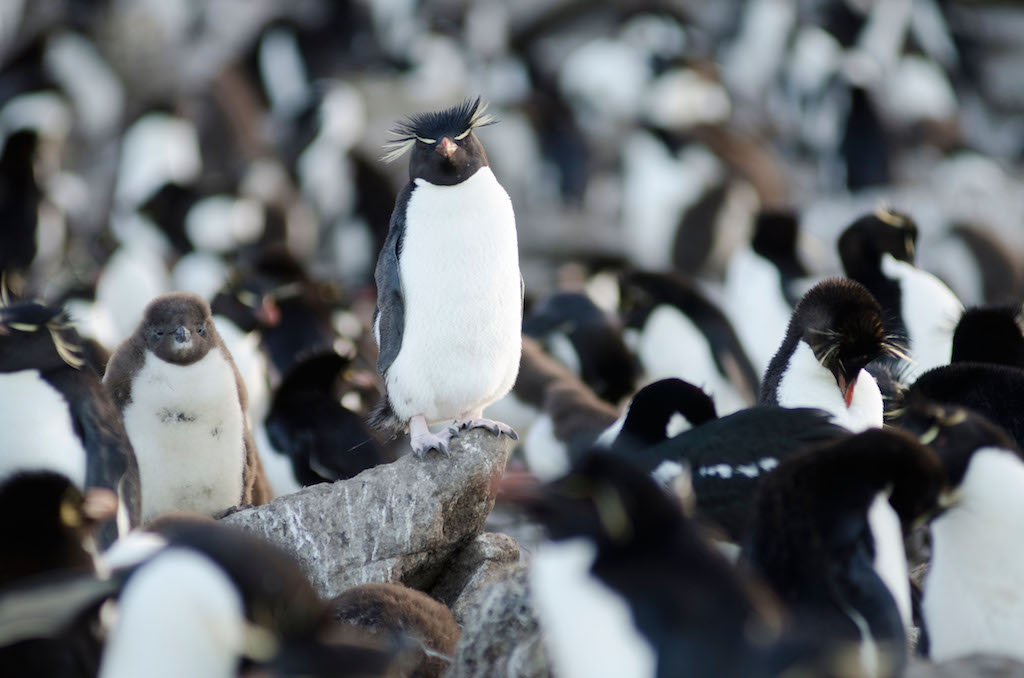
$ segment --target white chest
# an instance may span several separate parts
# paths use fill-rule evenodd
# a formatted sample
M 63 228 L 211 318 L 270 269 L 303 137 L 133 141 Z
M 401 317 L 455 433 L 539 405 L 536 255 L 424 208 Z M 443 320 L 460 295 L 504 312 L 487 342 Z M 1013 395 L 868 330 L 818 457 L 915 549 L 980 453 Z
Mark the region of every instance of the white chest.
M 86 453 L 81 440 L 74 430 L 67 402 L 59 392 L 43 379 L 37 370 L 25 370 L 16 372 L 0 374 L 0 467 L 0 483 L 16 472 L 28 470 L 50 470 L 66 475 L 78 488 L 84 488 L 86 479 Z
M 233 370 L 221 352 L 214 350 L 192 365 L 182 366 L 166 363 L 148 351 L 144 364 L 133 379 L 130 404 L 124 409 L 124 422 L 138 461 L 141 479 L 142 517 L 145 522 L 166 511 L 189 510 L 211 515 L 238 504 L 242 495 L 245 449 L 243 437 L 245 422 L 239 399 Z
M 435 421 L 454 417 L 497 400 L 510 389 L 517 373 L 521 346 L 521 304 L 517 238 L 511 201 L 486 166 L 461 184 L 445 187 L 419 182 L 409 200 L 399 268 L 405 302 L 405 322 L 400 352 L 388 372 L 388 390 L 393 406 L 401 418 L 420 413 Z
M 626 677 L 642 678 L 656 675 L 657 658 L 653 647 L 634 625 L 632 612 L 624 599 L 589 572 L 596 554 L 593 544 L 582 538 L 546 544 L 537 553 L 530 566 L 529 577 L 533 604 L 544 633 L 545 643 L 557 675 L 569 678 Z
M 810 347 L 805 342 L 799 341 L 778 387 L 778 401 L 781 406 L 792 408 L 801 407 L 812 407 L 822 409 L 832 414 L 835 423 L 855 432 L 859 432 L 871 427 L 881 427 L 883 423 L 883 403 L 877 384 L 872 376 L 862 369 L 858 376 L 850 406 L 846 406 L 835 379 L 831 372 L 819 363 Z

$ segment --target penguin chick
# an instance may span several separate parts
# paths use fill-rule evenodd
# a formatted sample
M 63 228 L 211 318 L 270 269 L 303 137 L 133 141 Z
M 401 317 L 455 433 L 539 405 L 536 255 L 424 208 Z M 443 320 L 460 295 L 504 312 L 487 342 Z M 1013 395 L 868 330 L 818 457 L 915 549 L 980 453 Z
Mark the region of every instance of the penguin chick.
M 411 678 L 440 678 L 448 669 L 455 654 L 461 631 L 449 609 L 426 594 L 399 584 L 371 582 L 350 588 L 327 603 L 331 616 L 338 621 L 365 628 L 378 636 L 409 635 L 422 646 L 417 666 L 411 674 Z
M 962 304 L 952 291 L 936 277 L 914 265 L 918 228 L 908 215 L 889 210 L 881 210 L 856 221 L 843 232 L 838 241 L 839 252 L 845 275 L 863 284 L 875 297 L 882 307 L 886 334 L 908 347 L 909 358 L 901 371 L 908 384 L 928 369 L 949 363 L 953 330 L 964 309 Z
M 879 676 L 901 675 L 906 659 L 906 631 L 911 625 L 911 597 L 902 533 L 915 521 L 932 513 L 944 483 L 941 464 L 933 453 L 908 434 L 891 430 L 875 429 L 790 457 L 764 478 L 759 487 L 741 560 L 770 585 L 799 621 L 816 626 L 837 641 L 860 643 L 859 662 L 866 675 Z
M 518 438 L 509 426 L 483 418 L 483 409 L 509 392 L 516 378 L 521 352 L 522 288 L 514 214 L 510 198 L 494 176 L 474 129 L 494 121 L 485 111 L 486 107 L 479 98 L 440 112 L 415 115 L 395 128 L 400 137 L 392 143 L 385 160 L 394 160 L 411 148 L 408 185 L 400 192 L 375 272 L 378 294 L 373 327 L 379 350 L 377 366 L 385 381 L 385 392 L 370 418 L 376 429 L 396 433 L 409 429 L 413 452 L 420 457 L 432 448 L 447 455 L 449 439 L 463 429 L 481 427 Z M 435 434 L 428 425 L 454 419 L 454 425 Z
M 815 407 L 831 412 L 835 422 L 855 432 L 882 425 L 883 402 L 877 383 L 864 367 L 884 353 L 895 350 L 888 342 L 882 319 L 882 310 L 877 301 L 863 285 L 851 280 L 835 278 L 823 281 L 807 292 L 795 308 L 784 340 L 768 367 L 761 388 L 760 403 L 788 407 Z
M 0 307 L 0 430 L 4 431 L 0 467 L 0 482 L 15 473 L 26 471 L 48 471 L 61 474 L 83 494 L 105 489 L 120 496 L 119 520 L 101 527 L 100 540 L 105 547 L 138 523 L 140 504 L 135 456 L 116 406 L 87 360 L 85 344 L 62 309 L 29 301 L 8 302 Z
M 190 293 L 172 293 L 155 298 L 145 309 L 142 320 L 133 334 L 119 346 L 110 360 L 104 380 L 123 416 L 126 430 L 136 452 L 142 499 L 141 521 L 146 522 L 168 511 L 192 511 L 213 516 L 241 504 L 262 504 L 270 498 L 247 418 L 247 395 L 238 370 L 218 334 L 206 302 Z

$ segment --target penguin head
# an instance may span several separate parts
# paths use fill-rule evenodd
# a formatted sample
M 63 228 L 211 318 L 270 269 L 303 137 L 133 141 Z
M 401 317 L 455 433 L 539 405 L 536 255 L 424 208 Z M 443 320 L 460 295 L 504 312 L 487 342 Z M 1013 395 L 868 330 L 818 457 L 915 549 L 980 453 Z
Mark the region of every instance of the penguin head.
M 200 297 L 191 293 L 177 292 L 158 297 L 145 308 L 143 320 L 137 331 L 146 347 L 164 361 L 184 365 L 192 364 L 205 356 L 219 341 L 208 304 Z
M 78 369 L 86 364 L 82 339 L 71 325 L 68 315 L 60 307 L 48 306 L 32 301 L 16 301 L 0 305 L 0 372 L 9 372 L 30 369 L 52 369 L 67 366 Z
M 798 253 L 799 224 L 797 214 L 791 210 L 772 211 L 766 210 L 758 214 L 755 223 L 751 246 L 756 253 L 775 264 L 783 274 L 796 277 L 807 275 L 807 270 L 800 261 Z
M 431 184 L 444 186 L 457 184 L 467 179 L 482 167 L 488 166 L 488 159 L 481 143 L 474 133 L 473 129 L 497 122 L 494 117 L 486 113 L 487 105 L 478 97 L 441 111 L 416 114 L 399 123 L 393 131 L 396 137 L 385 146 L 387 152 L 383 158 L 385 162 L 391 162 L 411 150 L 409 170 L 410 180 L 421 179 Z
M 807 344 L 820 364 L 830 371 L 849 406 L 856 381 L 861 369 L 887 351 L 892 352 L 897 349 L 889 343 L 883 323 L 881 307 L 873 295 L 861 284 L 852 280 L 834 278 L 823 281 L 807 292 L 795 308 L 788 332 L 797 334 L 800 340 Z
M 959 362 L 970 361 L 1002 364 L 1017 367 L 1024 367 L 1024 309 L 1018 304 L 1009 304 L 976 307 L 966 310 L 958 322 L 953 335 L 951 362 Z
M 652 446 L 692 428 L 718 418 L 712 398 L 699 387 L 677 378 L 668 378 L 653 382 L 638 391 L 630 401 L 619 431 L 612 445 L 612 449 L 621 450 Z
M 882 255 L 888 254 L 896 259 L 913 264 L 918 233 L 917 225 L 909 215 L 889 209 L 880 209 L 872 214 L 861 217 L 848 227 L 839 238 L 838 249 L 844 270 L 850 278 L 863 279 L 879 275 Z
M 962 484 L 975 453 L 984 449 L 998 449 L 1022 457 L 1019 448 L 1008 433 L 981 414 L 965 408 L 936 402 L 912 391 L 892 423 L 915 436 L 935 452 L 942 464 L 949 487 L 954 490 Z M 947 496 L 943 503 L 948 504 L 951 497 Z

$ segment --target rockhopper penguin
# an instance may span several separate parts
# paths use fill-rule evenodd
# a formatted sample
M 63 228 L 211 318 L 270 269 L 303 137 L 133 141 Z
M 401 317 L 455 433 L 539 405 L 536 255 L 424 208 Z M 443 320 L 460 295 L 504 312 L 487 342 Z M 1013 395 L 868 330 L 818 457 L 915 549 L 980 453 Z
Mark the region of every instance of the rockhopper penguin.
M 143 523 L 169 511 L 193 511 L 212 516 L 238 505 L 265 503 L 269 494 L 247 420 L 246 390 L 239 374 L 212 321 L 208 304 L 196 295 L 178 292 L 158 297 L 149 304 L 137 329 L 112 355 L 104 380 L 122 413 L 126 430 L 136 452 L 141 483 Z
M 432 448 L 446 454 L 449 440 L 462 429 L 482 427 L 517 438 L 510 426 L 482 418 L 483 409 L 506 394 L 515 382 L 521 354 L 522 290 L 514 214 L 510 198 L 491 172 L 485 151 L 473 130 L 494 121 L 479 98 L 443 111 L 415 115 L 399 124 L 384 161 L 394 160 L 411 149 L 409 182 L 399 195 L 375 272 L 378 293 L 373 332 L 379 348 L 377 369 L 384 377 L 385 393 L 370 419 L 374 428 L 397 433 L 408 428 L 414 453 L 421 456 Z M 427 425 L 453 419 L 453 426 L 432 434 Z

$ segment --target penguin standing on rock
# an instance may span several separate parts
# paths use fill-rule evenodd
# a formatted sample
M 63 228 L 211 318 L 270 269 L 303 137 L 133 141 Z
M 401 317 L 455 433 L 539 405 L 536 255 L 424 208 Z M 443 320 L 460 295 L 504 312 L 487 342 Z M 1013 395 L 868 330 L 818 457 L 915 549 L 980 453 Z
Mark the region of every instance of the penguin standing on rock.
M 146 522 L 165 512 L 185 510 L 214 515 L 241 504 L 261 504 L 270 498 L 247 419 L 246 392 L 236 366 L 216 331 L 207 302 L 190 293 L 174 293 L 160 296 L 148 305 L 139 326 L 111 357 L 104 380 L 123 416 L 125 427 L 135 449 L 141 482 L 142 520 Z
M 385 393 L 370 419 L 376 429 L 397 433 L 409 429 L 413 452 L 420 457 L 432 448 L 447 454 L 449 440 L 463 429 L 481 427 L 518 438 L 509 426 L 483 418 L 483 409 L 509 392 L 515 381 L 521 354 L 522 288 L 514 214 L 510 198 L 494 176 L 474 129 L 494 122 L 479 97 L 443 111 L 415 115 L 395 128 L 399 138 L 390 143 L 384 161 L 394 160 L 410 150 L 410 181 L 400 193 L 375 271 L 378 293 L 373 332 L 379 348 L 377 369 L 384 377 Z M 454 419 L 453 426 L 432 434 L 428 425 Z

